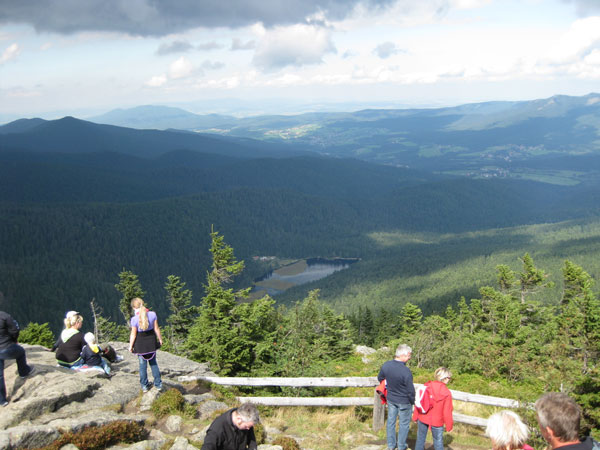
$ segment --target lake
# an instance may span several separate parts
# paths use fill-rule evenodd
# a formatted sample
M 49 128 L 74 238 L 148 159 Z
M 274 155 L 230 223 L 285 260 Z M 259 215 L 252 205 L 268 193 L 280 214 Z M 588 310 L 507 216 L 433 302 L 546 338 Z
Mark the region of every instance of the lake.
M 255 281 L 253 292 L 262 295 L 266 293 L 273 296 L 295 286 L 300 285 L 321 279 L 338 271 L 346 269 L 359 260 L 354 258 L 337 258 L 333 259 L 317 258 L 311 258 L 304 260 L 300 260 L 272 271 Z

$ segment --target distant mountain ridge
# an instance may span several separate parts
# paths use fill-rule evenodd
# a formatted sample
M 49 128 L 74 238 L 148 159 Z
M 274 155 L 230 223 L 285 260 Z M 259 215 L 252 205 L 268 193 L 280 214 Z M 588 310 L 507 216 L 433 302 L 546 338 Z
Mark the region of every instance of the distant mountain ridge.
M 243 138 L 234 138 L 226 139 L 222 137 L 176 131 L 142 130 L 111 125 L 104 125 L 69 117 L 48 121 L 40 119 L 19 120 L 0 127 L 0 151 L 17 150 L 44 152 L 77 153 L 114 152 L 144 157 L 154 157 L 175 150 L 190 150 L 227 156 L 245 158 L 282 156 L 281 146 L 271 144 L 259 143 Z M 302 153 L 288 148 L 290 155 Z
M 384 164 L 397 165 L 477 177 L 514 177 L 573 183 L 582 182 L 583 175 L 592 168 L 584 162 L 570 165 L 579 173 L 565 173 L 555 159 L 566 156 L 600 155 L 600 93 L 591 93 L 580 97 L 558 95 L 550 98 L 528 101 L 507 101 L 476 103 L 443 108 L 425 109 L 374 109 L 351 112 L 258 116 L 241 118 L 213 115 L 196 115 L 182 110 L 151 106 L 111 112 L 104 116 L 113 123 L 135 125 L 139 127 L 159 126 L 166 128 L 179 128 L 231 137 L 235 136 L 282 144 L 314 152 L 341 157 L 351 157 Z M 532 169 L 538 163 L 548 168 L 543 172 Z

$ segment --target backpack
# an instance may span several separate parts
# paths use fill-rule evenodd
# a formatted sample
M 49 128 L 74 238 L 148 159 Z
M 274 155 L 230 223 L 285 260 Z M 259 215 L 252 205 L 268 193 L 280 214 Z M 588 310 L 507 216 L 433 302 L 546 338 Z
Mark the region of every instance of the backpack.
M 435 400 L 432 391 L 431 387 L 427 384 L 423 384 L 418 387 L 415 392 L 415 406 L 419 413 L 423 414 L 427 414 L 433 407 Z

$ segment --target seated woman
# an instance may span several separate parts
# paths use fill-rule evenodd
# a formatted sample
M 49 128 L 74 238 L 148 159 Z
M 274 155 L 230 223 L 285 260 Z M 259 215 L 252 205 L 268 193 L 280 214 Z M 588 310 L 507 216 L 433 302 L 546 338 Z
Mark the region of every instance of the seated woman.
M 520 449 L 527 450 L 533 450 L 533 448 L 525 443 L 529 434 L 527 426 L 523 423 L 518 415 L 512 411 L 504 410 L 494 414 L 488 418 L 488 423 L 486 429 L 486 436 L 491 439 L 493 450 L 516 450 Z
M 89 332 L 84 335 L 84 339 L 86 343 L 81 352 L 82 362 L 83 364 L 79 370 L 96 370 L 103 371 L 106 375 L 110 376 L 110 366 L 105 358 L 103 358 L 103 350 L 97 345 L 95 337 L 93 333 Z
M 81 357 L 81 352 L 86 343 L 80 330 L 82 326 L 83 320 L 82 316 L 77 311 L 69 311 L 64 320 L 65 327 L 61 333 L 59 338 L 54 345 L 51 350 L 56 352 L 56 357 L 58 365 L 68 368 L 76 369 L 84 363 Z

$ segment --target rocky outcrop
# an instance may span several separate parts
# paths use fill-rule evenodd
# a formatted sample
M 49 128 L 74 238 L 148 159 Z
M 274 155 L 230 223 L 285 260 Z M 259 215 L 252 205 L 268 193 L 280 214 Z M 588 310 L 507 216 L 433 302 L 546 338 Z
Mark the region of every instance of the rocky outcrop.
M 141 406 L 146 405 L 146 411 L 158 393 L 155 388 L 143 396 L 140 387 L 137 357 L 127 351 L 127 344 L 115 342 L 112 345 L 123 360 L 112 365 L 112 375 L 109 379 L 101 371 L 77 372 L 57 366 L 54 354 L 40 346 L 22 345 L 26 350 L 28 362 L 36 367 L 36 372 L 24 380 L 17 375 L 14 361 L 7 361 L 4 372 L 9 404 L 1 409 L 0 422 L 0 449 L 34 448 L 50 444 L 59 436 L 59 432 L 70 431 L 76 432 L 88 426 L 104 425 L 119 420 L 135 421 L 143 424 L 150 416 Z M 185 387 L 177 381 L 178 377 L 187 375 L 214 376 L 208 369 L 208 365 L 194 362 L 159 350 L 157 356 L 164 388 L 176 388 L 185 393 Z M 139 407 L 132 411 L 128 411 L 128 405 L 139 398 Z M 186 448 L 183 441 L 179 440 L 176 448 Z M 159 442 L 153 442 L 139 448 L 150 448 Z

